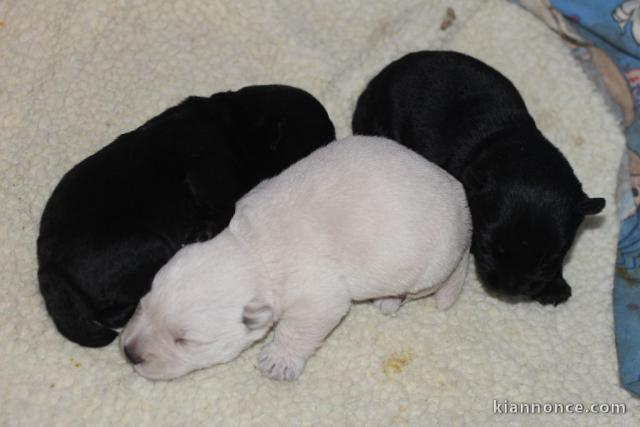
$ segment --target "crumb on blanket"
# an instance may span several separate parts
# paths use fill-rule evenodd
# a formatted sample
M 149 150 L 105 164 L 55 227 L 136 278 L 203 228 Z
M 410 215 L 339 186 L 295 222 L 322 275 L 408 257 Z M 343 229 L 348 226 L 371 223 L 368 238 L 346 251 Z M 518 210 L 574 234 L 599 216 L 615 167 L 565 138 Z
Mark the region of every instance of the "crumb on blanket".
M 448 7 L 444 18 L 440 26 L 440 30 L 444 31 L 450 27 L 456 19 L 456 15 L 454 9 L 450 7 Z
M 413 354 L 411 348 L 405 348 L 398 352 L 394 352 L 385 362 L 383 366 L 383 371 L 387 376 L 390 374 L 398 374 L 402 373 L 404 368 L 412 362 L 413 358 Z

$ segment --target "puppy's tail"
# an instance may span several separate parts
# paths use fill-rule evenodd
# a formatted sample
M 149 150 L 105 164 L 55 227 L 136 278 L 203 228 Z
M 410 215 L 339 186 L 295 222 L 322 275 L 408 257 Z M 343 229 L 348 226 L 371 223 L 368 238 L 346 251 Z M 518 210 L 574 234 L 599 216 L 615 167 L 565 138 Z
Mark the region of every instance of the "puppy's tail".
M 83 295 L 75 289 L 68 276 L 57 269 L 45 267 L 39 269 L 38 274 L 41 292 L 44 298 L 46 307 L 58 330 L 63 336 L 76 343 L 88 347 L 102 347 L 111 343 L 118 336 L 116 332 L 102 325 L 95 320 L 93 311 Z

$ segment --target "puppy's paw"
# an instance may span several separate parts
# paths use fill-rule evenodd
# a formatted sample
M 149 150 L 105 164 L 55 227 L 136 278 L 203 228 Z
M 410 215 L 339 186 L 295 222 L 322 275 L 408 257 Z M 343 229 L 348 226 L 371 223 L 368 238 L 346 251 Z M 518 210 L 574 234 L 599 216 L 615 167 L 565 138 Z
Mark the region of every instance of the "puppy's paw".
M 571 288 L 564 280 L 560 280 L 552 285 L 547 286 L 541 293 L 534 297 L 535 300 L 544 305 L 552 304 L 555 306 L 568 300 L 572 293 Z
M 388 297 L 384 298 L 376 299 L 372 304 L 379 309 L 383 314 L 391 316 L 395 315 L 399 309 L 404 299 L 400 297 Z
M 290 352 L 272 343 L 270 343 L 263 347 L 258 356 L 258 367 L 264 376 L 274 379 L 284 381 L 292 381 L 298 378 L 305 366 L 305 359 L 294 355 Z

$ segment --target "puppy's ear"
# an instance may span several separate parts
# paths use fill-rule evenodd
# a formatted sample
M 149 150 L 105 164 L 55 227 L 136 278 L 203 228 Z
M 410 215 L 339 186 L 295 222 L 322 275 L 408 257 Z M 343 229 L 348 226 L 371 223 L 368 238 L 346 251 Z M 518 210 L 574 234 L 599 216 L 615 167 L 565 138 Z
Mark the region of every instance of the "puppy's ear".
M 256 330 L 269 327 L 273 322 L 273 309 L 268 303 L 260 298 L 255 297 L 244 307 L 242 321 L 249 330 Z
M 586 196 L 580 204 L 579 207 L 580 212 L 585 215 L 592 215 L 596 214 L 600 212 L 604 209 L 606 202 L 604 198 L 590 198 Z

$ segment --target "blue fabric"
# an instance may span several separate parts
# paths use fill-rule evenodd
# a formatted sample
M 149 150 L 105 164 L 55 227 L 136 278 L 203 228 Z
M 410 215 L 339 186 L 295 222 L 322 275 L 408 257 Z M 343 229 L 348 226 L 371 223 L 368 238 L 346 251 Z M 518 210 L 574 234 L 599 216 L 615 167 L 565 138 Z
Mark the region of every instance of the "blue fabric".
M 552 6 L 587 32 L 591 33 L 590 41 L 609 44 L 611 48 L 606 52 L 613 56 L 615 61 L 625 65 L 630 59 L 639 59 L 638 42 L 634 37 L 634 32 L 640 36 L 640 22 L 634 23 L 633 16 L 640 4 L 638 1 L 602 0 L 591 1 L 577 0 L 551 0 Z

